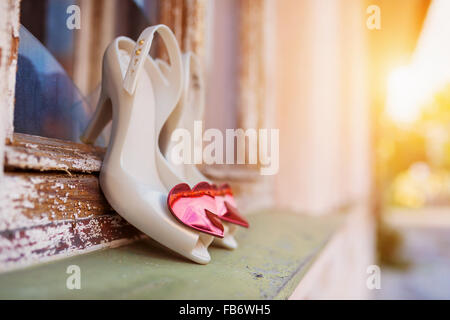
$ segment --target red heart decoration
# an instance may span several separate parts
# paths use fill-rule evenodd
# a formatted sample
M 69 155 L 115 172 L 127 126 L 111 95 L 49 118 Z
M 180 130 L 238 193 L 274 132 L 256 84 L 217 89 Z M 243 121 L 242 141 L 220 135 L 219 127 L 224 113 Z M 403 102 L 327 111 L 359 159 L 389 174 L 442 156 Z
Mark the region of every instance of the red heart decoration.
M 176 185 L 169 193 L 167 200 L 167 204 L 170 212 L 182 223 L 187 226 L 194 229 L 217 237 L 223 238 L 224 234 L 224 228 L 218 216 L 213 213 L 216 212 L 216 203 L 211 186 L 206 182 L 202 182 L 190 189 L 189 185 L 184 183 Z
M 247 221 L 239 212 L 236 205 L 231 188 L 228 184 L 224 184 L 219 187 L 212 185 L 212 189 L 214 190 L 214 195 L 216 203 L 216 213 L 218 217 L 222 220 L 235 224 L 248 228 L 249 224 Z

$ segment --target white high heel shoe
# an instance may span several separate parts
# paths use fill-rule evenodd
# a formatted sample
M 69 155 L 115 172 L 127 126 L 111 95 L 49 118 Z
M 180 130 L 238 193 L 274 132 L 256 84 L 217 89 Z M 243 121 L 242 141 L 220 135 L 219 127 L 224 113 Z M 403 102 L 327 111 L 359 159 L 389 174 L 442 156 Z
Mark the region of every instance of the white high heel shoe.
M 168 180 L 165 184 L 168 191 L 175 185 L 183 183 L 193 186 L 200 182 L 204 181 L 213 184 L 199 170 L 195 164 L 178 164 L 174 162 L 171 153 L 175 145 L 171 139 L 171 135 L 174 130 L 178 128 L 183 128 L 187 130 L 194 136 L 194 122 L 203 120 L 205 101 L 205 84 L 203 78 L 203 72 L 200 61 L 194 54 L 189 52 L 182 55 L 184 73 L 183 90 L 179 102 L 167 120 L 159 141 L 163 157 L 159 162 L 167 162 L 175 175 L 170 177 L 174 180 Z M 234 249 L 239 245 L 233 236 L 237 230 L 237 226 L 231 223 L 221 221 L 224 228 L 224 238 L 214 238 L 214 244 L 229 249 Z M 155 59 L 164 74 L 168 73 L 170 69 L 167 63 L 161 60 Z M 194 145 L 203 143 L 200 141 L 194 141 Z
M 158 25 L 144 29 L 137 42 L 125 37 L 119 37 L 108 46 L 103 59 L 102 90 L 98 106 L 93 118 L 81 139 L 87 143 L 93 143 L 106 124 L 112 119 L 111 136 L 100 174 L 100 185 L 108 201 L 117 212 L 137 228 L 165 246 L 195 262 L 205 264 L 211 260 L 207 249 L 212 241 L 212 236 L 195 231 L 179 223 L 169 212 L 166 204 L 167 192 L 161 179 L 168 171 L 158 171 L 156 160 L 158 147 L 157 142 L 160 129 L 166 118 L 163 113 L 170 114 L 181 94 L 182 84 L 182 64 L 180 51 L 174 35 L 167 26 Z M 158 32 L 165 44 L 170 58 L 170 67 L 163 76 L 153 59 L 148 55 L 155 32 Z

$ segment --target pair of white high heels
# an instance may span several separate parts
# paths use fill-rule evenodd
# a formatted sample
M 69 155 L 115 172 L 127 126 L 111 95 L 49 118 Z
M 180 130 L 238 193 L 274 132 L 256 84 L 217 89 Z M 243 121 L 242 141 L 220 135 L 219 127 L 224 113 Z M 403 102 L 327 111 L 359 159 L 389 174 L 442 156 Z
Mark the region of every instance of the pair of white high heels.
M 107 47 L 103 60 L 102 85 L 101 94 L 96 111 L 81 140 L 86 143 L 93 143 L 107 124 L 112 120 L 111 136 L 100 174 L 100 183 L 102 190 L 111 206 L 129 222 L 140 230 L 165 246 L 193 261 L 204 265 L 212 260 L 207 249 L 214 240 L 218 245 L 231 249 L 237 248 L 237 243 L 234 237 L 236 226 L 223 221 L 223 238 L 217 238 L 181 223 L 168 204 L 168 194 L 171 189 L 180 184 L 194 185 L 202 181 L 208 181 L 193 164 L 175 165 L 168 156 L 171 152 L 170 131 L 180 127 L 192 130 L 194 121 L 202 118 L 204 102 L 202 78 L 199 63 L 193 54 L 186 54 L 182 56 L 175 37 L 166 25 L 156 25 L 143 30 L 137 42 L 127 37 L 118 37 Z M 158 32 L 167 49 L 171 64 L 152 58 L 149 54 L 155 32 Z M 192 74 L 199 81 L 198 86 L 189 86 Z M 189 96 L 196 97 L 195 103 L 188 103 Z M 209 210 L 202 219 L 209 218 Z

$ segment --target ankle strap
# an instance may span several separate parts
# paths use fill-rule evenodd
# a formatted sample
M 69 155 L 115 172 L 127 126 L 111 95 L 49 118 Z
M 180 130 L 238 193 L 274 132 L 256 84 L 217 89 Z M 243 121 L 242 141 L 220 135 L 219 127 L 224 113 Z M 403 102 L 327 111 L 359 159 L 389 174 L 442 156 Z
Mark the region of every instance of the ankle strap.
M 134 94 L 139 76 L 146 59 L 150 51 L 155 32 L 158 32 L 166 46 L 170 62 L 170 66 L 181 70 L 181 63 L 180 50 L 176 39 L 170 28 L 161 24 L 146 28 L 141 34 L 138 39 L 125 76 L 123 86 L 126 91 L 130 94 Z

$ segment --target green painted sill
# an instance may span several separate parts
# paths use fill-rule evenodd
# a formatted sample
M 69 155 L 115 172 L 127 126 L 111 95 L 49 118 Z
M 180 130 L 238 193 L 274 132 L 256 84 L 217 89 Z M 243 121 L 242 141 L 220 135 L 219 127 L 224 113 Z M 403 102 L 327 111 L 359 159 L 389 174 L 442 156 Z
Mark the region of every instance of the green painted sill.
M 241 247 L 233 251 L 217 248 L 211 248 L 212 262 L 205 266 L 194 264 L 170 252 L 151 240 L 145 240 L 122 247 L 98 251 L 21 270 L 0 275 L 0 299 L 7 299 L 285 299 L 290 296 L 317 255 L 343 221 L 343 215 L 331 215 L 319 218 L 280 212 L 262 212 L 248 216 L 251 228 L 247 230 L 242 230 L 236 235 Z M 81 290 L 70 290 L 66 288 L 66 281 L 69 276 L 66 272 L 68 265 L 78 265 L 81 269 Z

